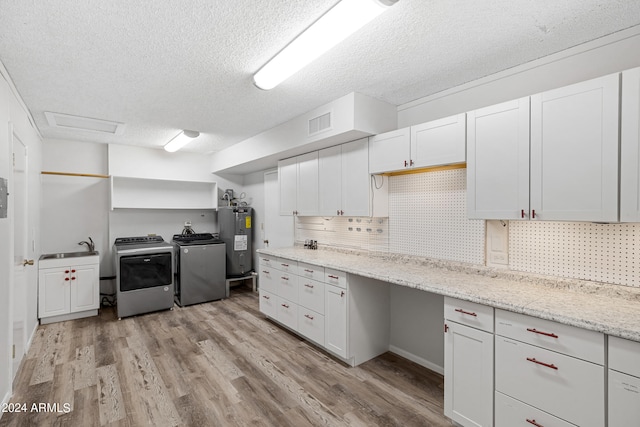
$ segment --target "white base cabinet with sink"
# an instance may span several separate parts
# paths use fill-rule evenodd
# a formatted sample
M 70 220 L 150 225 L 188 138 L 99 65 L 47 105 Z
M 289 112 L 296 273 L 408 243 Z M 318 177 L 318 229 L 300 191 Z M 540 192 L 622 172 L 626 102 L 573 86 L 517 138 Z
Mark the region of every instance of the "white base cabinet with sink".
M 38 302 L 38 315 L 41 324 L 68 320 L 97 315 L 100 303 L 99 296 L 99 255 L 91 255 L 69 258 L 41 259 L 39 263 Z
M 363 278 L 359 276 L 348 276 L 344 272 L 278 257 L 260 255 L 259 268 L 259 303 L 260 311 L 268 317 L 326 350 L 351 366 L 355 366 L 386 352 L 389 347 L 389 283 Z

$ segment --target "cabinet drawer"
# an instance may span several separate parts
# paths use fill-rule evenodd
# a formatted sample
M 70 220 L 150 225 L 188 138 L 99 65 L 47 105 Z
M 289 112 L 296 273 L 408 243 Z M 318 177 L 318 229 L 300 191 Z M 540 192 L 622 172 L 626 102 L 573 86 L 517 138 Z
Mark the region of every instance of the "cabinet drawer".
M 298 263 L 298 270 L 297 274 L 302 277 L 309 279 L 320 281 L 324 281 L 324 267 L 314 265 L 305 263 Z
M 308 339 L 322 346 L 325 346 L 324 329 L 324 324 L 325 320 L 324 316 L 311 310 L 302 307 L 298 307 L 298 332 Z
M 622 427 L 637 426 L 640 419 L 640 378 L 635 377 L 617 372 L 609 369 L 608 399 L 609 405 L 608 415 L 609 421 L 608 427 Z
M 529 316 L 510 312 L 498 309 L 496 313 L 496 334 L 511 338 L 595 363 L 604 364 L 604 334 Z
M 298 304 L 298 285 L 297 283 L 299 277 L 294 274 L 289 273 L 282 271 L 275 271 L 278 275 L 275 280 L 276 284 L 276 292 L 275 292 L 278 296 Z
M 575 427 L 575 425 L 571 424 L 540 410 L 514 399 L 496 391 L 495 396 L 495 427 L 533 427 L 537 426 L 546 427 Z
M 338 270 L 328 269 L 330 268 L 325 268 L 324 281 L 325 283 L 340 287 L 346 290 L 346 273 Z
M 321 314 L 325 314 L 324 291 L 325 284 L 314 280 L 298 277 L 298 301 L 300 305 Z
M 276 319 L 283 324 L 293 330 L 297 331 L 298 312 L 298 308 L 297 304 L 283 298 L 278 297 L 276 298 L 277 304 L 276 310 L 277 312 Z
M 276 257 L 269 256 L 265 255 L 260 255 L 259 260 L 259 264 L 261 267 L 270 268 L 277 268 L 278 262 L 279 264 L 279 259 Z
M 259 301 L 259 308 L 262 313 L 272 318 L 277 318 L 277 299 L 275 295 L 261 288 L 259 292 L 260 296 Z
M 608 352 L 609 350 L 608 367 L 611 369 L 638 377 L 640 377 L 640 343 L 616 337 L 610 336 L 608 340 Z
M 444 313 L 445 319 L 469 326 L 492 333 L 494 329 L 494 308 L 480 304 L 448 297 L 445 297 Z
M 276 268 L 281 271 L 293 274 L 297 274 L 297 262 L 295 261 L 287 260 L 289 259 L 278 258 L 278 261 L 275 267 Z
M 496 336 L 495 343 L 495 389 L 501 392 L 581 427 L 600 427 L 605 425 L 604 374 L 605 367 L 548 350 L 502 337 Z
M 259 272 L 259 285 L 260 289 L 264 290 L 271 293 L 276 293 L 277 286 L 276 285 L 276 278 L 279 277 L 280 271 L 277 270 L 271 267 L 261 266 Z

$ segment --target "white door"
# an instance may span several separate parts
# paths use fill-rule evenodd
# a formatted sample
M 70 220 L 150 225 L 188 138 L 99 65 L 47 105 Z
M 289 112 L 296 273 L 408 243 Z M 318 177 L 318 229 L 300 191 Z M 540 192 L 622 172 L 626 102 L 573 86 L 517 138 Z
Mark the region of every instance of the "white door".
M 332 285 L 325 285 L 325 310 L 325 328 L 326 348 L 330 351 L 338 355 L 343 358 L 347 358 L 347 304 L 348 298 L 346 290 Z
M 348 143 L 342 145 L 342 208 L 344 215 L 353 216 L 369 216 L 371 213 L 370 200 L 371 185 L 370 187 L 371 177 L 368 171 L 369 166 L 368 147 L 368 140 L 366 138 Z
M 264 174 L 265 210 L 265 221 L 263 225 L 263 240 L 265 248 L 276 248 L 293 246 L 294 242 L 294 217 L 290 216 L 280 216 L 280 189 L 278 181 L 278 171 L 271 171 Z
M 454 116 L 432 121 L 411 127 L 411 159 L 413 163 L 413 167 L 424 167 L 460 163 L 464 162 L 466 158 L 466 137 L 465 133 L 466 127 L 465 118 L 466 114 L 462 113 Z
M 330 147 L 319 151 L 319 190 L 318 194 L 319 202 L 319 215 L 326 216 L 333 216 L 340 215 L 340 210 L 342 210 L 342 180 L 343 172 L 341 160 L 342 156 L 342 146 L 338 146 Z
M 410 129 L 409 127 L 373 136 L 369 138 L 369 173 L 376 174 L 404 169 L 411 166 L 410 139 Z
M 297 157 L 298 164 L 297 187 L 296 200 L 297 198 L 297 205 L 296 210 L 298 215 L 318 215 L 318 152 L 314 151 Z
M 14 231 L 14 257 L 12 301 L 13 317 L 13 346 L 14 351 L 13 366 L 13 373 L 14 377 L 25 353 L 27 338 L 27 330 L 26 326 L 27 318 L 27 273 L 25 264 L 28 256 L 28 238 L 27 179 L 27 148 L 13 132 L 10 124 L 12 140 L 13 160 L 13 187 L 10 191 L 13 197 L 12 215 Z M 27 261 L 33 263 L 32 259 Z
M 445 329 L 445 374 L 444 415 L 463 426 L 488 427 L 493 425 L 493 398 L 494 394 L 493 379 L 493 368 L 494 334 L 451 322 L 447 322 Z
M 620 222 L 640 222 L 640 67 L 622 72 L 621 129 L 621 157 Z
M 619 103 L 620 77 L 618 73 L 531 96 L 531 192 L 530 197 L 531 219 L 548 220 L 598 221 L 611 222 L 618 221 Z
M 297 160 L 294 156 L 294 158 L 285 159 L 278 162 L 278 171 L 275 176 L 277 180 L 279 178 L 277 190 L 275 193 L 270 194 L 266 194 L 268 200 L 276 196 L 279 203 L 278 211 L 280 215 L 295 215 L 297 207 Z

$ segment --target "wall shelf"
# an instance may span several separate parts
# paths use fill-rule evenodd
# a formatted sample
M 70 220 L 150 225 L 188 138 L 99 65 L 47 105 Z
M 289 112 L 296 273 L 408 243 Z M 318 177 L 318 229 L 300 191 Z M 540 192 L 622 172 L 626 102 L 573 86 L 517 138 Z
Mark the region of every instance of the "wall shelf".
M 217 209 L 217 183 L 206 181 L 191 181 L 156 179 L 116 176 L 111 176 L 110 180 L 111 190 L 111 209 L 213 209 Z

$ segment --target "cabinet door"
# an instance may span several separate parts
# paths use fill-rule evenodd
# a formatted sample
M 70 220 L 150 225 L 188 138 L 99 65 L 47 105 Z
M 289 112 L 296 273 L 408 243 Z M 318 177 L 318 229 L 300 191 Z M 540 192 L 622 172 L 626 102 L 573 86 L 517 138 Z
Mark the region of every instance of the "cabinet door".
M 91 310 L 95 310 L 99 308 L 99 278 L 98 265 L 84 265 L 86 266 L 71 267 L 70 278 L 70 313 Z
M 298 164 L 297 187 L 297 215 L 318 215 L 318 181 L 319 177 L 318 172 L 318 151 L 314 152 L 305 154 L 297 157 Z
M 296 210 L 297 202 L 297 162 L 296 158 L 289 158 L 278 162 L 278 180 L 280 192 L 280 215 L 294 215 Z
M 467 197 L 468 217 L 472 219 L 529 219 L 529 150 L 530 142 L 529 135 L 530 111 L 529 96 L 517 100 L 473 111 L 467 114 Z
M 342 145 L 342 208 L 343 214 L 351 216 L 368 216 L 371 214 L 370 205 L 370 184 L 368 146 L 368 140 L 366 138 L 348 143 Z
M 494 394 L 493 379 L 493 348 L 494 334 L 486 332 L 452 322 L 447 322 L 445 329 L 445 389 L 444 412 L 446 416 L 463 426 L 493 426 L 493 398 Z
M 426 167 L 430 166 L 452 164 L 465 162 L 466 156 L 466 132 L 465 113 L 425 123 L 411 127 L 411 159 L 414 167 Z
M 619 93 L 619 73 L 531 96 L 531 195 L 530 199 L 531 219 L 549 220 L 600 221 L 618 221 Z
M 640 68 L 636 68 L 622 73 L 621 144 L 621 168 L 620 221 L 629 222 L 640 222 Z
M 608 400 L 609 404 L 608 413 L 608 427 L 621 427 L 636 426 L 640 424 L 640 378 L 609 370 L 608 385 Z
M 318 194 L 319 200 L 319 214 L 325 216 L 334 216 L 339 215 L 342 208 L 342 154 L 342 146 L 333 146 L 319 151 L 319 190 Z
M 348 297 L 347 290 L 331 285 L 326 284 L 325 287 L 325 326 L 326 348 L 332 352 L 343 358 L 347 358 L 347 317 Z
M 70 309 L 70 268 L 54 268 L 40 270 L 39 275 L 39 298 L 38 302 L 39 308 L 39 318 L 68 314 Z
M 369 138 L 369 173 L 376 174 L 404 169 L 410 166 L 410 128 L 404 128 L 398 130 L 377 135 Z
M 273 294 L 263 289 L 259 290 L 260 295 L 259 306 L 260 312 L 272 318 L 277 318 L 278 310 L 278 304 L 277 297 Z

